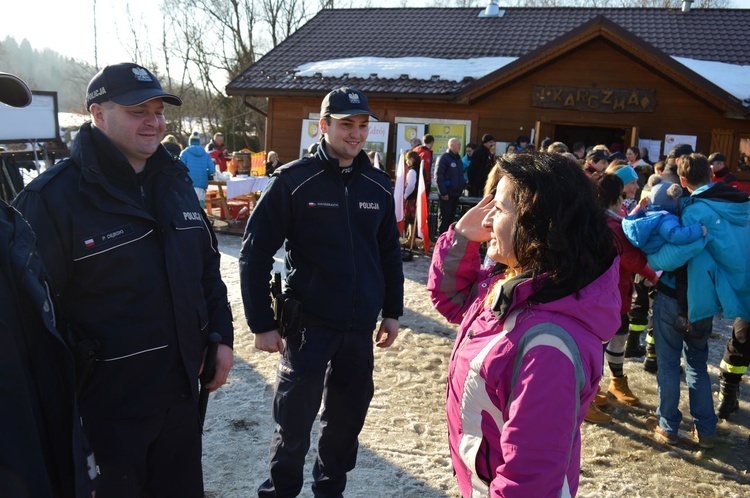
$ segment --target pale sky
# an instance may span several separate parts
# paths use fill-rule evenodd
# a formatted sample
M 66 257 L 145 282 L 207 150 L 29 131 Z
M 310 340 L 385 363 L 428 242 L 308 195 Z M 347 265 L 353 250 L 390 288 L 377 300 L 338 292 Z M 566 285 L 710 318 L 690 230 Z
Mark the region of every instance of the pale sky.
M 13 9 L 14 15 L 10 15 L 6 8 L 5 14 L 0 17 L 0 40 L 9 34 L 20 42 L 24 38 L 28 39 L 34 49 L 51 48 L 64 55 L 94 63 L 94 31 L 93 27 L 94 7 L 94 0 L 17 0 L 17 7 Z M 125 12 L 126 4 L 130 5 L 131 17 L 137 20 L 134 24 L 147 30 L 150 25 L 156 34 L 160 31 L 160 24 L 159 2 L 155 0 L 128 0 L 121 2 L 109 0 L 97 0 L 97 41 L 99 66 L 130 60 L 127 50 L 123 50 L 123 36 L 128 39 L 129 22 Z M 750 8 L 750 0 L 732 0 L 732 6 L 739 8 Z M 400 4 L 399 0 L 379 0 L 379 5 L 396 7 Z M 429 4 L 429 0 L 416 0 L 410 2 L 410 6 L 425 6 Z M 504 0 L 498 0 L 502 6 Z
M 10 34 L 20 43 L 24 38 L 28 39 L 34 49 L 50 48 L 64 55 L 94 63 L 94 0 L 18 0 L 19 8 L 15 8 L 13 16 L 5 14 L 0 17 L 0 39 Z M 124 4 L 129 2 L 132 17 L 139 20 L 136 25 L 146 26 L 152 25 L 157 33 L 160 29 L 159 20 L 158 2 L 151 0 L 129 0 L 125 2 L 114 2 L 110 0 L 97 0 L 96 5 L 98 61 L 100 66 L 127 61 L 131 58 L 123 48 L 118 32 L 125 34 L 129 25 Z

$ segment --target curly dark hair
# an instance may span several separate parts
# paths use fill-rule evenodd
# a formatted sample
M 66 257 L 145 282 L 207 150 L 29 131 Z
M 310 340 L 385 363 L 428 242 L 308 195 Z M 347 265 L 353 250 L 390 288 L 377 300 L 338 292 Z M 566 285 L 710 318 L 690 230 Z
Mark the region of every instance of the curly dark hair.
M 512 186 L 512 199 L 516 206 L 518 217 L 512 232 L 512 242 L 519 265 L 526 271 L 531 270 L 535 283 L 535 300 L 544 301 L 556 299 L 579 291 L 598 277 L 611 265 L 616 255 L 612 234 L 606 223 L 604 211 L 598 206 L 593 183 L 585 175 L 580 165 L 562 155 L 540 152 L 536 154 L 504 155 L 498 160 L 501 177 L 506 177 Z M 537 278 L 544 274 L 546 278 Z

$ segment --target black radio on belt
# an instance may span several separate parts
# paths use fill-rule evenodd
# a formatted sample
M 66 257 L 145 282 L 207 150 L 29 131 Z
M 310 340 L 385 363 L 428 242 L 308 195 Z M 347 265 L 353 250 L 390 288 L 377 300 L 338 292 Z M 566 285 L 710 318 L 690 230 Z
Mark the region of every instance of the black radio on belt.
M 302 303 L 298 300 L 290 296 L 282 291 L 281 276 L 279 272 L 274 272 L 271 284 L 271 295 L 273 302 L 274 317 L 278 324 L 279 333 L 283 339 L 300 331 L 302 319 Z

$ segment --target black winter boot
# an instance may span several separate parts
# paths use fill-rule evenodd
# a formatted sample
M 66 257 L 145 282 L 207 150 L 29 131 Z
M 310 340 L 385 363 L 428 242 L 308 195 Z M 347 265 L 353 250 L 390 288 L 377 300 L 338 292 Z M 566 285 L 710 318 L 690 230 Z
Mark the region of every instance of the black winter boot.
M 640 332 L 636 332 L 630 331 L 628 337 L 624 354 L 624 358 L 636 358 L 643 357 L 646 353 L 646 347 L 640 344 Z
M 655 343 L 652 330 L 648 329 L 645 339 L 646 347 L 646 357 L 643 362 L 644 370 L 647 372 L 654 374 L 658 371 L 658 367 L 655 347 Z
M 720 381 L 720 394 L 719 392 L 720 403 L 717 414 L 720 419 L 728 419 L 731 413 L 737 412 L 739 408 L 738 396 L 739 392 L 739 381 L 735 382 L 721 378 Z

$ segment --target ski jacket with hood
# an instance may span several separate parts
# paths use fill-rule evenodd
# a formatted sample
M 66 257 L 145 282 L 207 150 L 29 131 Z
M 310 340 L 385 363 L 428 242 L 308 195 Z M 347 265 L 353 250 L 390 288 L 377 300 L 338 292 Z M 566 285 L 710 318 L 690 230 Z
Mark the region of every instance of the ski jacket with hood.
M 213 174 L 215 170 L 215 166 L 213 161 L 207 152 L 199 145 L 192 145 L 181 152 L 180 159 L 187 167 L 194 187 L 203 189 L 207 189 L 208 185 L 209 176 Z
M 608 269 L 576 294 L 543 303 L 532 300 L 532 281 L 523 277 L 501 281 L 502 277 L 480 267 L 479 243 L 467 241 L 451 227 L 437 242 L 429 275 L 428 288 L 437 310 L 453 323 L 460 324 L 449 367 L 447 393 L 448 435 L 452 461 L 462 496 L 469 498 L 496 496 L 511 498 L 575 496 L 578 487 L 580 466 L 580 429 L 587 407 L 596 393 L 602 372 L 602 344 L 614 335 L 620 324 L 620 297 L 617 287 L 619 262 L 617 257 Z M 496 298 L 488 297 L 495 284 L 502 284 Z
M 699 223 L 707 228 L 708 234 L 695 242 L 680 246 L 665 244 L 657 253 L 648 256 L 649 263 L 656 269 L 671 271 L 688 263 L 688 319 L 693 322 L 722 313 L 725 318 L 741 317 L 750 321 L 750 260 L 747 256 L 750 245 L 750 201 L 748 193 L 724 183 L 710 183 L 697 189 L 683 201 L 681 222 L 684 226 Z
M 685 245 L 698 240 L 703 236 L 702 227 L 698 224 L 683 226 L 676 215 L 666 210 L 646 210 L 642 209 L 622 220 L 622 228 L 625 235 L 630 242 L 646 254 L 652 254 L 659 250 L 666 242 L 677 245 Z

